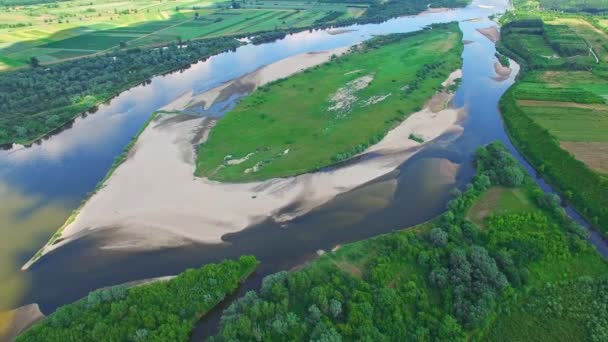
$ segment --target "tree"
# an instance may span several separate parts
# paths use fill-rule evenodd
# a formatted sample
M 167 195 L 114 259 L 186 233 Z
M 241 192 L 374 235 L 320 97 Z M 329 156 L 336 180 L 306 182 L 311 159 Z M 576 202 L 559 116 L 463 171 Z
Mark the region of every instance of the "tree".
M 34 56 L 30 58 L 30 63 L 32 67 L 38 67 L 39 65 L 39 59 L 36 57 Z

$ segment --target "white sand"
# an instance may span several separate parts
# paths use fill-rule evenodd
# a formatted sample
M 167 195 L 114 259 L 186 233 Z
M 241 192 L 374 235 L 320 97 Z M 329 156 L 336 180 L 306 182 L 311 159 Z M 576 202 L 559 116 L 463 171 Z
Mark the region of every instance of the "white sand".
M 307 212 L 340 194 L 392 171 L 419 150 L 422 145 L 408 138 L 411 133 L 422 136 L 427 143 L 455 126 L 459 119 L 459 111 L 451 108 L 435 113 L 426 108 L 411 116 L 390 132 L 381 142 L 369 148 L 367 152 L 374 152 L 374 156 L 332 171 L 312 173 L 288 178 L 273 179 L 268 181 L 238 184 L 220 183 L 193 176 L 195 155 L 192 141 L 199 141 L 213 123 L 210 119 L 173 114 L 160 115 L 143 132 L 134 146 L 135 153 L 115 171 L 102 189 L 89 199 L 75 219 L 61 234 L 62 241 L 44 250 L 43 254 L 93 230 L 113 228 L 101 248 L 113 248 L 133 250 L 153 249 L 179 245 L 192 241 L 220 243 L 224 234 L 236 232 L 270 217 L 280 223 Z M 274 68 L 269 67 L 259 70 L 259 85 L 280 77 L 288 72 L 263 72 Z M 294 70 L 300 70 L 303 64 L 279 62 L 285 67 L 289 66 Z M 287 214 L 280 214 L 282 209 L 288 206 L 296 206 Z
M 39 308 L 38 304 L 29 304 L 7 312 L 0 312 L 1 325 L 2 329 L 0 329 L 0 341 L 14 341 L 16 337 L 37 322 L 45 317 Z
M 448 87 L 454 84 L 456 80 L 462 78 L 463 75 L 462 70 L 463 69 L 457 69 L 448 76 L 448 80 L 447 78 L 446 81 L 442 82 L 442 86 L 444 87 Z
M 499 41 L 500 39 L 500 33 L 498 30 L 497 26 L 490 26 L 492 27 L 477 29 L 478 33 L 479 32 L 487 38 L 491 40 L 491 41 L 495 43 Z
M 343 47 L 325 51 L 306 53 L 286 58 L 277 62 L 260 68 L 255 71 L 244 76 L 224 83 L 210 90 L 194 96 L 191 92 L 184 94 L 162 109 L 166 111 L 175 110 L 183 110 L 189 107 L 198 106 L 202 105 L 207 110 L 212 104 L 226 99 L 236 92 L 240 93 L 253 91 L 259 86 L 281 78 L 285 78 L 291 75 L 306 69 L 323 63 L 329 60 L 333 54 L 338 56 L 347 52 L 350 47 Z
M 494 66 L 495 72 L 498 75 L 493 78 L 493 79 L 497 81 L 502 81 L 507 80 L 510 76 L 512 72 L 511 68 L 506 66 L 504 66 L 499 62 L 495 62 Z

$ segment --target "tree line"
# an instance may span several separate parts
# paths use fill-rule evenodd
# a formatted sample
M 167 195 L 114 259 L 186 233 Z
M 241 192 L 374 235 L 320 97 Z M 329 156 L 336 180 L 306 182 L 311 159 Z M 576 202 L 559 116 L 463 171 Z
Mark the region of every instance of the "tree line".
M 138 48 L 117 50 L 108 54 L 73 60 L 46 66 L 41 66 L 0 73 L 0 145 L 15 142 L 25 143 L 61 126 L 80 113 L 84 112 L 122 91 L 151 77 L 156 74 L 185 67 L 207 56 L 238 47 L 241 43 L 232 38 L 217 38 L 208 40 L 185 42 L 185 47 L 174 43 L 167 47 L 143 49 Z M 37 66 L 37 61 L 33 59 L 33 64 Z
M 197 269 L 189 269 L 170 280 L 129 288 L 118 286 L 95 291 L 79 301 L 60 308 L 16 339 L 20 342 L 35 341 L 186 341 L 189 336 L 196 321 L 223 300 L 225 296 L 236 291 L 239 285 L 257 268 L 258 263 L 254 256 L 241 256 L 237 261 L 227 260 L 217 264 L 209 264 Z
M 554 198 L 538 189 L 523 169 L 501 143 L 494 143 L 479 150 L 476 156 L 477 174 L 464 193 L 457 192 L 446 213 L 439 219 L 418 229 L 392 233 L 341 247 L 337 252 L 325 255 L 319 260 L 297 272 L 280 272 L 265 278 L 258 292 L 250 291 L 223 312 L 219 332 L 211 341 L 232 341 L 236 340 L 269 341 L 308 340 L 323 341 L 360 340 L 381 341 L 390 340 L 465 341 L 488 325 L 489 318 L 495 316 L 506 299 L 515 292 L 523 293 L 534 275 L 529 269 L 542 262 L 549 263 L 583 253 L 594 253 L 585 241 L 586 232 L 567 217 Z M 493 186 L 530 189 L 543 212 L 491 216 L 485 228 L 481 229 L 467 219 L 467 212 L 479 196 Z

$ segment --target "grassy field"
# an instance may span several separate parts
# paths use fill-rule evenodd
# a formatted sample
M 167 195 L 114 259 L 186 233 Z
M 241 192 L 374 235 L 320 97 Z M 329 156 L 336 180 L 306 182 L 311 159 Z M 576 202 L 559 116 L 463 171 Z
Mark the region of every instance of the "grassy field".
M 573 12 L 604 13 L 608 11 L 608 3 L 604 0 L 514 0 L 515 6 L 522 9 L 543 9 L 560 11 Z
M 299 174 L 318 169 L 349 158 L 370 144 L 379 141 L 388 130 L 404 119 L 408 114 L 421 109 L 423 105 L 440 87 L 449 74 L 461 66 L 462 36 L 456 23 L 408 35 L 396 35 L 378 38 L 366 44 L 362 49 L 305 72 L 260 88 L 242 101 L 217 124 L 206 143 L 199 147 L 196 175 L 224 181 L 238 181 L 255 180 Z
M 499 143 L 477 153 L 478 173 L 469 189 L 449 203 L 448 212 L 438 219 L 413 228 L 342 246 L 296 272 L 283 272 L 267 277 L 257 293 L 250 292 L 224 311 L 220 332 L 212 341 L 245 340 L 258 336 L 263 340 L 339 340 L 399 340 L 458 341 L 564 341 L 603 340 L 608 321 L 605 305 L 608 264 L 584 239 L 585 232 L 564 216 L 553 197 L 542 192 L 528 176 L 521 177 L 525 172 Z M 468 220 L 482 208 L 486 212 L 482 228 Z
M 515 144 L 540 172 L 568 198 L 582 215 L 605 232 L 608 231 L 608 180 L 605 176 L 608 172 L 608 87 L 608 64 L 606 60 L 608 36 L 594 25 L 591 17 L 576 15 L 547 15 L 523 11 L 510 18 L 503 28 L 503 40 L 499 48 L 522 64 L 524 71 L 515 86 L 504 95 L 501 105 L 509 133 Z M 537 50 L 527 49 L 531 37 L 544 40 L 547 48 L 551 48 L 557 57 L 548 59 Z M 584 55 L 585 48 L 581 42 L 592 48 L 598 59 L 592 55 Z M 536 15 L 543 18 L 544 22 L 529 20 Z
M 144 0 L 102 2 L 98 0 L 72 0 L 53 3 L 1 8 L 0 17 L 0 70 L 28 64 L 30 58 L 35 56 L 42 62 L 50 62 L 102 52 L 125 43 L 129 46 L 144 46 L 198 38 L 272 30 L 279 28 L 292 28 L 312 25 L 332 13 L 336 13 L 332 20 L 346 19 L 361 16 L 366 8 L 365 4 L 351 5 L 347 2 L 327 3 L 281 0 L 243 2 L 238 9 L 230 9 L 231 2 L 222 0 L 184 0 L 151 2 Z

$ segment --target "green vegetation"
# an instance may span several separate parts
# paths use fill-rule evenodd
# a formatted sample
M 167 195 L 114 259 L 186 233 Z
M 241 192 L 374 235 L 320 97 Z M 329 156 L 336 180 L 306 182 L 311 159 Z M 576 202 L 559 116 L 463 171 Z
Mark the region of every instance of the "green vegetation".
M 582 43 L 598 52 L 605 51 L 594 47 L 608 44 L 608 39 L 602 31 L 590 29 L 591 25 L 585 17 L 551 15 L 540 18 L 537 12 L 521 12 L 509 14 L 501 32 L 503 38 L 499 46 L 500 51 L 522 64 L 522 72 L 516 85 L 505 94 L 501 101 L 501 108 L 508 132 L 517 147 L 543 176 L 560 190 L 563 194 L 585 218 L 604 232 L 608 234 L 608 179 L 601 168 L 608 158 L 603 151 L 607 141 L 606 134 L 608 127 L 608 64 L 601 54 L 597 60 L 591 53 L 583 55 Z M 531 48 L 531 37 L 542 40 L 554 56 L 550 58 Z
M 10 72 L 0 73 L 0 135 L 0 145 L 14 142 L 29 143 L 47 133 L 62 126 L 84 111 L 88 110 L 109 99 L 118 93 L 149 78 L 155 74 L 183 67 L 200 59 L 239 46 L 239 41 L 227 38 L 220 38 L 212 40 L 189 42 L 187 48 L 180 48 L 175 44 L 166 49 L 143 50 L 134 49 L 56 64 L 43 68 L 24 69 Z
M 424 104 L 441 86 L 450 73 L 461 66 L 462 38 L 457 22 L 418 32 L 377 37 L 355 48 L 348 54 L 312 69 L 262 87 L 244 99 L 215 126 L 207 142 L 199 146 L 196 174 L 223 181 L 244 181 L 294 175 L 312 171 L 350 158 L 370 145 L 380 141 L 387 131 L 406 118 L 408 114 L 421 109 Z
M 62 307 L 19 337 L 18 341 L 186 341 L 191 333 L 194 323 L 224 299 L 227 294 L 233 293 L 244 280 L 257 268 L 258 262 L 253 256 L 243 256 L 237 261 L 224 261 L 219 264 L 209 264 L 199 269 L 190 269 L 170 280 L 128 288 L 121 286 L 97 290 L 77 302 Z
M 604 13 L 608 13 L 608 3 L 604 0 L 514 0 L 515 6 L 519 9 L 539 9 L 560 11 L 573 12 Z
M 133 0 L 126 2 L 106 2 L 98 0 L 72 0 L 55 2 L 40 0 L 0 0 L 0 7 L 4 5 L 0 14 L 0 70 L 28 64 L 32 56 L 45 63 L 105 52 L 114 47 L 141 47 L 171 43 L 179 40 L 204 39 L 221 36 L 250 36 L 269 31 L 289 31 L 329 25 L 342 25 L 385 20 L 394 16 L 416 14 L 425 10 L 430 3 L 439 7 L 458 7 L 467 5 L 470 0 L 444 0 L 436 1 L 424 0 L 390 1 L 371 0 L 355 1 L 335 0 L 331 1 L 265 0 L 234 1 L 214 0 L 203 2 L 195 0 L 183 0 L 151 2 L 146 0 Z
M 6 3 L 0 15 L 0 69 L 31 65 L 33 67 L 0 74 L 0 146 L 15 143 L 28 144 L 69 122 L 73 117 L 94 107 L 120 92 L 157 74 L 188 66 L 191 62 L 239 45 L 234 37 L 253 36 L 252 42 L 261 43 L 284 37 L 287 33 L 313 28 L 382 21 L 393 16 L 418 13 L 426 8 L 430 0 L 418 0 L 406 3 L 398 1 L 380 2 L 369 0 L 353 3 L 337 0 L 333 2 L 266 1 L 238 2 L 225 1 L 203 3 L 187 0 L 152 3 L 142 0 L 114 3 L 79 0 L 57 2 L 17 6 L 15 2 Z M 468 0 L 444 0 L 432 4 L 451 7 L 465 5 Z M 168 50 L 157 48 L 168 44 Z M 185 42 L 187 49 L 178 49 Z
M 518 163 L 499 142 L 479 150 L 476 157 L 477 173 L 468 189 L 449 203 L 447 212 L 438 219 L 409 230 L 397 232 L 346 245 L 294 273 L 279 272 L 264 279 L 259 292 L 250 292 L 230 306 L 223 314 L 220 331 L 213 341 L 236 340 L 415 340 L 446 341 L 486 340 L 498 341 L 535 340 L 570 341 L 573 336 L 578 340 L 603 340 L 608 326 L 608 315 L 603 307 L 607 278 L 608 265 L 586 241 L 586 231 L 571 220 L 559 206 L 559 198 L 543 193 Z M 468 219 L 479 212 L 481 204 L 485 213 L 480 227 Z M 557 334 L 572 328 L 567 334 Z

